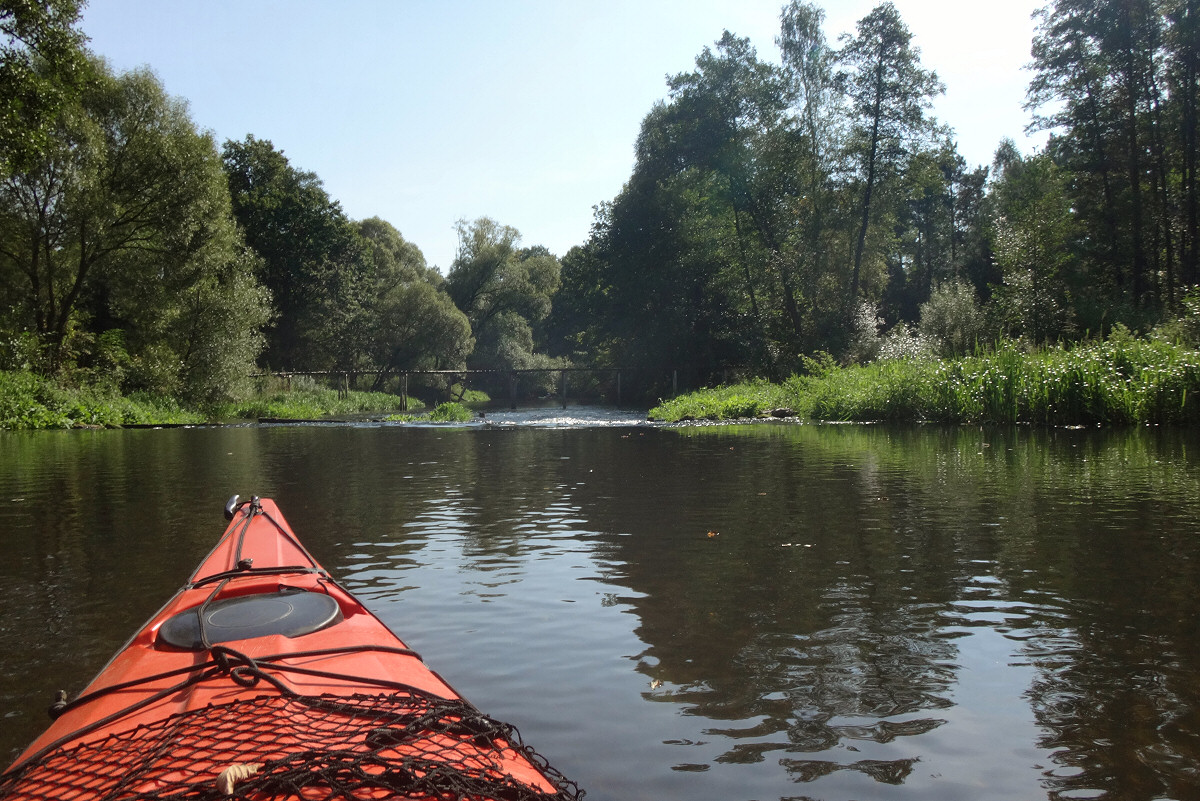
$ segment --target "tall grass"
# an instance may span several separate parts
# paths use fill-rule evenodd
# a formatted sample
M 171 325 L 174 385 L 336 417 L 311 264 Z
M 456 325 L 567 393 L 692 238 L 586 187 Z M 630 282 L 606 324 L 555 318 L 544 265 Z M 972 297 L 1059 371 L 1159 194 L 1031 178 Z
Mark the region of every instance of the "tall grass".
M 1011 344 L 993 351 L 953 360 L 917 359 L 891 360 L 826 372 L 816 377 L 794 377 L 764 393 L 759 384 L 728 387 L 676 399 L 651 411 L 653 417 L 670 420 L 720 415 L 724 398 L 741 398 L 741 410 L 761 410 L 777 405 L 786 406 L 811 419 L 849 421 L 893 421 L 1059 425 L 1128 425 L 1144 423 L 1194 425 L 1200 423 L 1200 351 L 1166 342 L 1118 336 L 1106 341 L 1026 352 Z
M 691 420 L 718 420 L 750 418 L 766 415 L 777 409 L 788 408 L 792 398 L 786 387 L 760 380 L 748 383 L 719 387 L 681 396 L 661 403 L 649 412 L 651 419 L 668 421 Z
M 210 416 L 215 419 L 251 419 L 268 418 L 291 419 L 313 419 L 331 416 L 363 414 L 398 411 L 403 403 L 399 396 L 383 393 L 352 391 L 341 396 L 336 390 L 312 387 L 295 389 L 264 394 L 241 402 L 222 405 L 209 410 Z M 418 399 L 408 398 L 408 409 L 424 408 Z
M 248 400 L 200 409 L 188 408 L 171 398 L 138 393 L 124 397 L 109 387 L 74 386 L 29 373 L 0 371 L 0 429 L 44 429 L 90 427 L 117 427 L 138 424 L 195 424 L 220 420 L 269 418 L 302 419 L 396 411 L 403 405 L 400 397 L 384 393 L 354 392 L 341 395 L 335 390 L 312 385 L 298 385 L 289 391 L 277 389 L 260 394 Z M 419 400 L 408 398 L 408 409 L 422 409 L 423 405 Z
M 181 407 L 174 399 L 146 394 L 122 396 L 110 389 L 98 387 L 74 387 L 49 380 L 28 372 L 0 372 L 0 429 L 45 429 L 87 427 L 109 427 L 138 424 L 198 423 L 205 419 L 203 414 Z

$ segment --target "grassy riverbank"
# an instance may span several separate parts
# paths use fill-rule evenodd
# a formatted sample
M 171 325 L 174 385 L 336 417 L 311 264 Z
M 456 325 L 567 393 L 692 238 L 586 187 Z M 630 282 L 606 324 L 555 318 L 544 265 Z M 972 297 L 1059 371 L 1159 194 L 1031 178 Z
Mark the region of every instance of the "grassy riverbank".
M 1200 350 L 1125 335 L 1065 348 L 1044 348 L 1029 353 L 1009 345 L 996 351 L 953 360 L 903 359 L 823 371 L 816 375 L 791 378 L 779 384 L 759 382 L 702 391 L 668 401 L 651 410 L 650 416 L 657 420 L 728 419 L 787 414 L 815 420 L 1068 425 L 1196 424 L 1200 422 Z
M 816 420 L 1067 425 L 1200 424 L 1200 351 L 1179 345 L 1122 334 L 1101 342 L 1026 351 L 1014 345 L 960 359 L 898 359 L 845 368 L 831 367 L 776 383 L 757 381 L 695 392 L 663 403 L 650 411 L 650 418 L 663 421 L 722 420 L 784 416 Z M 264 392 L 243 402 L 202 409 L 187 408 L 173 399 L 143 395 L 122 396 L 104 388 L 67 386 L 29 373 L 0 371 L 0 429 L 42 429 L 200 423 L 264 418 L 309 419 L 376 414 L 400 420 L 401 398 L 383 393 L 351 392 L 340 397 L 335 390 L 309 386 Z M 471 413 L 456 404 L 427 419 L 446 419 Z M 410 398 L 406 419 L 418 419 L 419 401 Z
M 385 393 L 351 392 L 340 397 L 335 390 L 312 386 L 264 392 L 244 401 L 203 408 L 188 408 L 174 399 L 140 394 L 123 396 L 113 390 L 94 386 L 75 386 L 50 380 L 30 373 L 0 371 L 0 429 L 53 429 L 87 427 L 116 427 L 132 425 L 197 424 L 212 422 L 266 418 L 291 419 L 316 419 L 346 415 L 391 414 L 401 410 L 401 397 Z M 420 401 L 409 397 L 408 408 L 415 411 L 424 407 Z

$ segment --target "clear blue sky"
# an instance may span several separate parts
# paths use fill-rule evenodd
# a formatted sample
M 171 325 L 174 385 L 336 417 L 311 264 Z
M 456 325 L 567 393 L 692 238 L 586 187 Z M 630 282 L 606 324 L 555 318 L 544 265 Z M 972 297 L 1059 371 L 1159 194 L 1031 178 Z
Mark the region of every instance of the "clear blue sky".
M 172 95 L 187 99 L 196 126 L 213 131 L 218 143 L 251 135 L 274 142 L 297 168 L 314 172 L 351 218 L 383 217 L 421 248 L 430 264 L 447 270 L 456 250 L 455 220 L 489 216 L 522 232 L 524 245 L 542 244 L 560 256 L 587 238 L 595 204 L 614 198 L 632 171 L 634 143 L 643 117 L 666 93 L 665 76 L 691 69 L 697 54 L 728 30 L 751 39 L 763 59 L 779 60 L 775 40 L 782 0 L 492 0 L 90 0 L 81 27 L 91 39 L 90 47 L 119 71 L 149 65 Z M 971 165 L 987 164 L 1002 137 L 1013 137 L 1026 152 L 1039 143 L 1025 139 L 1024 96 L 1036 0 L 894 0 L 929 68 L 937 71 L 948 91 L 934 106 L 938 118 L 955 129 L 960 151 Z M 827 0 L 827 34 L 833 44 L 876 4 L 875 0 Z

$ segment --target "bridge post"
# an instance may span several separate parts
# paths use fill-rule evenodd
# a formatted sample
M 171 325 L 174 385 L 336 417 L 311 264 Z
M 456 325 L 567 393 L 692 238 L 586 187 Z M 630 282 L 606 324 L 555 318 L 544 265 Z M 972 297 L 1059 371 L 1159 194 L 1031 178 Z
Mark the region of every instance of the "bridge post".
M 619 410 L 621 407 L 621 374 L 620 370 L 616 370 L 616 405 Z
M 511 409 L 515 411 L 517 408 L 517 373 L 514 371 L 509 373 L 509 384 Z
M 562 408 L 565 409 L 567 405 L 566 395 L 567 379 L 567 374 L 565 369 L 560 371 L 560 396 Z
M 401 412 L 408 412 L 408 371 L 402 373 L 401 384 Z

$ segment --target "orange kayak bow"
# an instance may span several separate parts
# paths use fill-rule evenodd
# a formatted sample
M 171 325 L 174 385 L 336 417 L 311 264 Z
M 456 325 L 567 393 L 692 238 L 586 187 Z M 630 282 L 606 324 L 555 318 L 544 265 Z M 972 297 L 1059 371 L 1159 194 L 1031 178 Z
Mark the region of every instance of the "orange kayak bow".
M 329 798 L 539 801 L 579 798 L 583 793 L 522 742 L 514 727 L 490 719 L 465 701 L 349 592 L 337 584 L 300 543 L 272 501 L 257 498 L 241 503 L 236 495 L 225 508 L 230 526 L 181 590 L 131 639 L 77 698 L 55 704 L 55 721 L 0 778 L 0 797 L 16 799 L 324 799 Z

